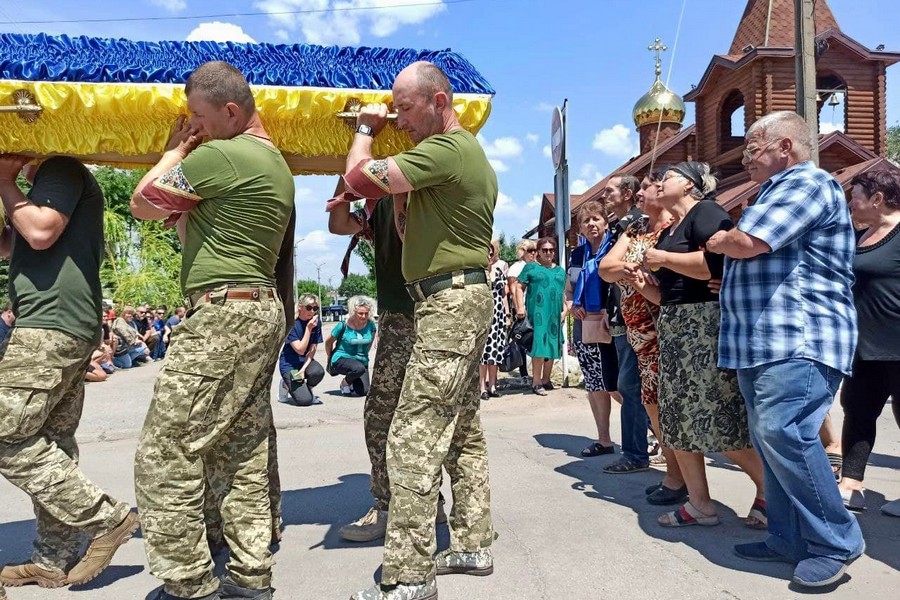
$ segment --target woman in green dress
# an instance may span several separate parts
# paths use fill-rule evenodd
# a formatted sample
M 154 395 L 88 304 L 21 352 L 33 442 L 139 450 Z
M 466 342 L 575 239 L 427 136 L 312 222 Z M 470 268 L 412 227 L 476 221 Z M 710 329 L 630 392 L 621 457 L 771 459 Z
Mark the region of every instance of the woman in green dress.
M 564 291 L 566 280 L 566 271 L 555 263 L 556 243 L 553 238 L 546 237 L 539 240 L 537 257 L 536 261 L 527 264 L 518 277 L 519 284 L 515 292 L 515 303 L 518 320 L 524 318 L 526 313 L 534 329 L 534 338 L 530 354 L 532 359 L 532 386 L 535 394 L 546 395 L 546 390 L 554 389 L 550 379 L 553 361 L 561 356 L 563 340 L 562 320 L 564 313 Z

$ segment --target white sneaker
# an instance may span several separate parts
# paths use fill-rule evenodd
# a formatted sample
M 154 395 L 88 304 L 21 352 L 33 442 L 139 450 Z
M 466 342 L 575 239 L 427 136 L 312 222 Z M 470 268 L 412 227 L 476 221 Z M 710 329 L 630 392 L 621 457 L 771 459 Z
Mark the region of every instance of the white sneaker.
M 346 525 L 339 530 L 339 534 L 344 540 L 355 542 L 367 542 L 376 540 L 385 537 L 388 516 L 388 512 L 377 508 L 377 506 L 373 506 L 364 516 L 355 522 Z

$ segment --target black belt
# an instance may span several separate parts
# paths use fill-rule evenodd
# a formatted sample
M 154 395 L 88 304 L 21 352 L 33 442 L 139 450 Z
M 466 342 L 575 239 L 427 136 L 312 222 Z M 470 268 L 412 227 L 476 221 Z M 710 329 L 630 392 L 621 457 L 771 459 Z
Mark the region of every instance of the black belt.
M 487 284 L 487 278 L 485 270 L 481 268 L 470 268 L 441 274 L 419 280 L 406 284 L 406 290 L 414 301 L 422 302 L 437 292 L 452 288 L 461 288 L 467 285 Z

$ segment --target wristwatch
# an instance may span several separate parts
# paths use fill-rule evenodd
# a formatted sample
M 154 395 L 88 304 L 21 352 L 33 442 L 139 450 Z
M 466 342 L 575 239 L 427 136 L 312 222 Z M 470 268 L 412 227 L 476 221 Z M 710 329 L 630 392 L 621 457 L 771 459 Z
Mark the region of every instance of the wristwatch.
M 375 133 L 373 129 L 369 126 L 364 124 L 359 124 L 356 129 L 356 133 L 369 136 L 373 138 L 375 137 Z

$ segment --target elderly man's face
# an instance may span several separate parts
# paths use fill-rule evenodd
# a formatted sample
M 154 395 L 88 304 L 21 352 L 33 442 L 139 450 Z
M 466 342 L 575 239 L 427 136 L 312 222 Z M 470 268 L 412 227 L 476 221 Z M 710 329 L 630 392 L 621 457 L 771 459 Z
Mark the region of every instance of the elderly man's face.
M 790 155 L 790 141 L 784 138 L 767 139 L 762 132 L 755 132 L 746 138 L 746 145 L 742 161 L 752 181 L 760 184 L 766 181 L 776 174 L 786 169 Z
M 621 183 L 621 178 L 616 177 L 609 180 L 604 188 L 601 192 L 601 199 L 616 215 L 621 215 L 627 212 L 630 207 L 631 195 L 626 196 L 619 187 Z

